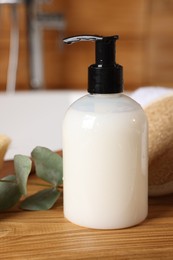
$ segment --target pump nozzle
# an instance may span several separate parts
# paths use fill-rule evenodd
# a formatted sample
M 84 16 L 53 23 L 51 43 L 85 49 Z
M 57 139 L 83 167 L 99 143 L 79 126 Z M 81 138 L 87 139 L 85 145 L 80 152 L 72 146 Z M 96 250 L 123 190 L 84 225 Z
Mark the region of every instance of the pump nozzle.
M 75 43 L 79 41 L 96 41 L 96 63 L 92 65 L 88 68 L 88 92 L 92 94 L 97 93 L 104 94 L 113 93 L 117 93 L 122 92 L 123 88 L 122 66 L 118 65 L 115 60 L 115 41 L 119 38 L 118 35 L 112 36 L 103 37 L 103 36 L 86 35 L 83 35 L 79 36 L 74 36 L 67 38 L 64 39 L 64 43 L 69 44 Z
M 80 35 L 82 36 L 74 36 L 63 39 L 64 43 L 69 44 L 75 43 L 79 41 L 94 41 L 101 40 L 104 38 L 100 36 L 84 35 Z

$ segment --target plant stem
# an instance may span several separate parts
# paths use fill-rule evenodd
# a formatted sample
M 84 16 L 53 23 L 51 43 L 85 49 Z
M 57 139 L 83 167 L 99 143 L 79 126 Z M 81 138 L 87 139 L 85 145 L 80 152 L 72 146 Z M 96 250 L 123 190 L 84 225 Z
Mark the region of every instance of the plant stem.
M 29 184 L 32 185 L 38 186 L 49 187 L 50 189 L 51 185 L 47 184 L 43 184 L 35 182 L 29 181 Z
M 63 192 L 63 184 L 61 184 L 57 186 L 58 191 Z
M 0 182 L 12 183 L 16 183 L 16 181 L 6 180 L 4 180 L 0 179 Z

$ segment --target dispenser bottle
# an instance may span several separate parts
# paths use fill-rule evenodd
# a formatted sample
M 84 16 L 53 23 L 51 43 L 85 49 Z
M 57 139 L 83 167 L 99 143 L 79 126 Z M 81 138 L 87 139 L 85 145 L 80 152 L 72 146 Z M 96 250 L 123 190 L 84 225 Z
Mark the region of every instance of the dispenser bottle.
M 96 63 L 88 68 L 88 94 L 78 100 L 71 105 L 66 114 L 63 124 L 63 160 L 64 182 L 64 215 L 70 221 L 81 226 L 99 229 L 116 229 L 129 227 L 137 224 L 141 222 L 146 218 L 148 210 L 148 165 L 147 142 L 147 122 L 146 117 L 140 105 L 130 98 L 122 93 L 123 89 L 123 79 L 122 66 L 115 63 L 115 42 L 118 38 L 118 36 L 103 37 L 99 36 L 76 36 L 63 40 L 67 44 L 83 40 L 91 40 L 96 42 Z

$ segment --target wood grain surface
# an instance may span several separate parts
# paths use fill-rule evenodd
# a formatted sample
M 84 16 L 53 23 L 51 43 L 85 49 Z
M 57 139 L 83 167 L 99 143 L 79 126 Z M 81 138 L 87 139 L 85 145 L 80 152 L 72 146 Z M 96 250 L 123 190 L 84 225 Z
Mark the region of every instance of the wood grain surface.
M 45 86 L 49 89 L 86 89 L 87 83 L 87 67 L 94 62 L 94 47 L 93 43 L 83 43 L 72 46 L 61 47 L 63 37 L 79 34 L 91 34 L 110 35 L 119 34 L 121 39 L 117 43 L 117 62 L 123 65 L 124 69 L 125 90 L 133 90 L 140 86 L 153 85 L 173 86 L 173 75 L 172 71 L 173 63 L 173 0 L 135 0 L 131 1 L 127 0 L 94 0 L 53 0 L 51 1 L 40 1 L 45 4 L 41 4 L 40 9 L 50 14 L 53 12 L 63 13 L 66 20 L 66 28 L 62 36 L 57 30 L 43 30 L 43 52 L 44 66 Z M 18 5 L 20 42 L 16 90 L 26 90 L 30 89 L 29 55 L 28 40 L 28 33 L 26 19 L 26 9 L 23 3 Z M 11 5 L 0 5 L 0 36 L 1 34 L 0 43 L 0 92 L 6 89 L 7 72 L 9 57 L 9 52 L 11 21 Z
M 32 212 L 19 210 L 17 205 L 11 210 L 6 212 L 0 213 L 0 259 L 4 260 L 13 259 L 19 260 L 36 259 L 44 260 L 51 259 L 141 259 L 173 259 L 173 195 L 162 197 L 149 199 L 149 211 L 148 218 L 141 224 L 135 227 L 119 230 L 97 230 L 80 227 L 69 222 L 63 217 L 63 204 L 62 195 L 52 210 L 45 211 Z M 39 182 L 33 173 L 29 180 L 28 190 L 29 194 L 36 192 L 38 189 L 32 182 Z M 7 172 L 13 164 L 8 163 L 8 166 L 4 168 Z

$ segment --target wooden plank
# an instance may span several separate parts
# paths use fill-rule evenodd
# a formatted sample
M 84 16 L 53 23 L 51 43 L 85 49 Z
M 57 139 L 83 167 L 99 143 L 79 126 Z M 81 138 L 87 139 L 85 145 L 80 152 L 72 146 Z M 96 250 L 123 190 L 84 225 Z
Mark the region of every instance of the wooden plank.
M 90 1 L 69 0 L 65 2 L 61 0 L 53 1 L 51 5 L 44 4 L 41 9 L 48 12 L 56 12 L 54 11 L 64 12 L 67 20 L 67 28 L 66 35 L 81 33 L 113 34 L 118 32 L 121 36 L 121 39 L 138 39 L 142 37 L 145 30 L 145 21 L 147 2 L 143 0 L 135 0 L 129 5 L 127 0 L 123 0 L 121 3 L 117 0 L 99 1 Z M 92 61 L 93 56 L 91 48 L 85 48 L 86 53 L 83 59 L 82 48 L 78 45 L 74 53 L 68 54 L 73 51 L 70 50 L 65 53 L 67 49 L 63 52 L 58 48 L 57 39 L 58 34 L 54 31 L 46 31 L 44 34 L 44 52 L 45 74 L 46 86 L 50 88 L 84 88 L 87 83 L 87 67 Z M 26 36 L 27 37 L 25 15 L 26 11 L 22 4 L 19 9 L 20 19 L 20 43 L 19 64 L 17 78 L 17 89 L 27 89 L 29 86 L 28 45 L 27 47 Z M 1 88 L 6 85 L 6 78 L 8 62 L 8 58 L 10 25 L 10 11 L 9 6 L 4 5 L 1 18 L 4 25 L 2 29 L 3 31 L 1 43 L 1 47 L 3 44 L 3 53 L 1 63 L 1 73 L 0 84 Z M 126 81 L 126 85 L 132 85 L 135 89 L 141 82 L 141 65 L 139 65 L 141 57 L 140 50 L 141 47 L 137 47 L 139 56 L 139 58 L 134 54 L 135 65 L 133 65 L 132 71 L 128 72 L 132 66 L 129 67 L 128 59 L 126 63 L 126 55 L 129 51 L 129 47 L 122 55 L 122 62 L 125 66 Z M 134 72 L 136 75 L 134 78 L 127 76 Z M 76 63 L 77 61 L 77 74 L 73 69 Z M 76 61 L 72 65 L 74 56 Z M 127 60 L 129 56 L 131 54 L 127 54 Z M 67 73 L 69 74 L 67 78 Z
M 173 72 L 172 74 L 173 66 L 173 39 L 169 39 L 169 40 L 162 39 L 158 40 L 159 39 L 153 37 L 152 42 L 150 46 L 150 53 L 148 63 L 148 67 L 146 67 L 146 73 L 148 73 L 147 79 L 148 78 L 150 84 L 155 85 L 160 85 L 164 86 L 173 87 Z
M 148 79 L 148 84 L 155 85 L 160 85 L 173 87 L 173 75 L 172 71 L 173 65 L 173 11 L 173 1 L 171 0 L 164 1 L 160 0 L 152 0 L 150 8 L 150 28 L 148 36 L 148 65 L 146 68 L 146 79 Z
M 172 37 L 173 33 L 173 1 L 171 0 L 165 0 L 167 1 L 159 0 L 152 0 L 150 4 L 150 14 L 151 12 L 150 21 L 150 32 L 151 38 L 153 35 L 154 39 L 156 36 L 160 39 L 164 40 L 166 38 L 171 38 L 172 40 L 173 36 Z
M 149 199 L 149 214 L 146 220 L 139 225 L 134 227 L 120 230 L 97 230 L 80 227 L 69 222 L 63 217 L 63 203 L 62 196 L 53 209 L 46 211 L 33 212 L 20 210 L 16 207 L 9 211 L 0 214 L 0 252 L 2 260 L 35 259 L 64 259 L 126 259 L 130 260 L 139 259 L 168 259 L 172 260 L 173 256 L 173 195 L 162 197 Z M 29 181 L 29 194 L 36 192 L 37 188 L 31 183 L 39 181 L 32 174 Z
M 60 0 L 50 2 L 52 4 L 44 4 L 40 7 L 43 11 L 50 12 L 64 12 L 67 23 L 67 28 L 65 32 L 65 36 L 80 34 L 101 34 L 105 35 L 120 34 L 120 40 L 117 44 L 117 61 L 124 66 L 124 73 L 125 89 L 132 90 L 142 85 L 158 85 L 173 86 L 172 62 L 173 50 L 173 26 L 171 26 L 173 19 L 172 11 L 173 5 L 172 0 L 163 1 L 161 0 L 135 0 L 131 1 L 125 0 L 120 1 L 116 0 L 110 0 L 106 1 L 102 0 L 68 0 L 66 1 Z M 46 87 L 56 89 L 62 88 L 69 89 L 80 89 L 86 88 L 87 82 L 87 68 L 94 60 L 93 48 L 85 42 L 85 46 L 80 44 L 66 48 L 63 51 L 59 48 L 57 39 L 59 35 L 56 31 L 44 31 L 44 59 Z M 19 5 L 20 41 L 19 64 L 17 78 L 17 89 L 29 89 L 29 55 L 27 39 L 26 20 L 26 11 L 23 5 Z M 0 8 L 1 13 L 0 18 L 1 25 L 0 30 L 1 35 L 0 46 L 0 54 L 1 58 L 0 63 L 0 90 L 4 90 L 6 85 L 6 79 L 9 54 L 10 14 L 9 6 L 5 5 Z
M 131 1 L 125 0 L 117 1 L 119 0 L 106 0 L 108 1 L 100 0 L 94 0 L 96 1 L 88 0 L 72 0 L 74 1 L 68 0 L 66 2 L 66 9 L 65 9 L 67 20 L 67 32 L 70 36 L 70 34 L 101 34 L 105 35 L 120 34 L 124 38 L 138 38 L 143 37 L 145 30 L 147 10 L 148 1 L 142 0 L 135 0 Z

